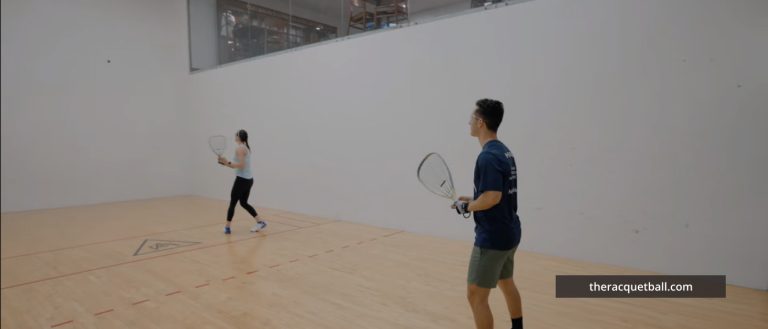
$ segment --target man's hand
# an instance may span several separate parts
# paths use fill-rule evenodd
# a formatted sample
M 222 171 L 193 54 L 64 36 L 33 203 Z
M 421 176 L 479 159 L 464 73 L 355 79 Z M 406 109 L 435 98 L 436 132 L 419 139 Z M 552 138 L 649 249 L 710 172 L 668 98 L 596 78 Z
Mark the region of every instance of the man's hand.
M 455 202 L 454 202 L 451 207 L 456 210 L 458 214 L 463 215 L 470 213 L 468 209 L 468 207 L 469 203 L 465 201 L 459 200 Z

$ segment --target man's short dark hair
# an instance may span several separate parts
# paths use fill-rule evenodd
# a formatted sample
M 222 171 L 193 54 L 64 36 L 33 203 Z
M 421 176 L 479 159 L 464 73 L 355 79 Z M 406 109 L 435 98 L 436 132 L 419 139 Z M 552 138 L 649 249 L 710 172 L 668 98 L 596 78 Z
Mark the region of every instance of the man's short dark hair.
M 502 121 L 504 112 L 503 105 L 500 101 L 489 99 L 481 99 L 476 102 L 477 109 L 475 110 L 475 114 L 484 121 L 490 131 L 497 132 L 499 126 Z

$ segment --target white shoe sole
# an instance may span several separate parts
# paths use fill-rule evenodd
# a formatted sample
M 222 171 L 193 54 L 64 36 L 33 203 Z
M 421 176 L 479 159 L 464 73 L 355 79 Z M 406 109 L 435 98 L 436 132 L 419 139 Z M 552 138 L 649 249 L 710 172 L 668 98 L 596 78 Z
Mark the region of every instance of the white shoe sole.
M 266 223 L 263 225 L 257 224 L 253 227 L 252 227 L 250 231 L 256 233 L 254 232 L 258 232 L 265 228 L 267 226 Z

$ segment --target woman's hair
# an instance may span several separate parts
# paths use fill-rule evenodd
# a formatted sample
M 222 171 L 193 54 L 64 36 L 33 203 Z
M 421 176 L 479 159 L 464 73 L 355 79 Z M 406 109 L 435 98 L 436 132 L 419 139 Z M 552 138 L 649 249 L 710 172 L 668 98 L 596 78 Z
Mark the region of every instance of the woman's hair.
M 237 132 L 237 134 L 238 138 L 246 145 L 250 152 L 250 147 L 248 143 L 248 133 L 243 129 L 242 129 Z

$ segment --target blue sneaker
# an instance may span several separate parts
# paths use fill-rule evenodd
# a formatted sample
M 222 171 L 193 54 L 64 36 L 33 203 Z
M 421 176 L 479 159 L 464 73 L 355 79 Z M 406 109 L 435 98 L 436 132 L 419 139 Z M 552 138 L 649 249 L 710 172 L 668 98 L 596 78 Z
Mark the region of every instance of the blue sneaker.
M 225 227 L 224 230 L 224 234 L 231 234 L 231 230 L 230 227 Z

